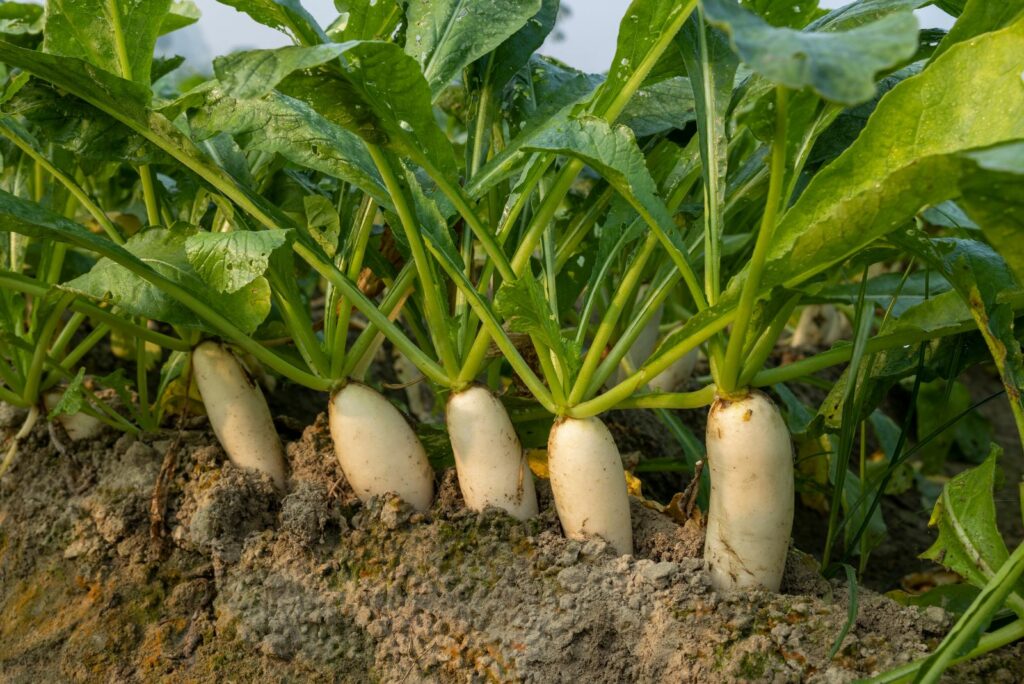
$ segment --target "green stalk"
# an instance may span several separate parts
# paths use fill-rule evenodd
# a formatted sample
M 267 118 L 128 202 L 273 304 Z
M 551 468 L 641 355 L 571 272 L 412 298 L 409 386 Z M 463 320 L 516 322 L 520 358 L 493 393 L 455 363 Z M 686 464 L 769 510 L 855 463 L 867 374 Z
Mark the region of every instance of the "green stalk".
M 105 324 L 101 324 L 96 327 L 62 359 L 56 364 L 56 368 L 51 369 L 41 384 L 41 390 L 45 391 L 59 382 L 61 378 L 69 374 L 74 366 L 111 331 Z M 59 358 L 59 354 L 55 354 L 52 349 L 49 355 L 55 359 Z
M 431 382 L 444 387 L 449 385 L 450 378 L 446 371 L 418 347 L 367 298 L 354 284 L 347 280 L 341 272 L 331 264 L 327 264 L 318 259 L 309 247 L 296 242 L 294 249 L 309 265 L 341 291 L 343 295 L 354 303 L 370 322 L 377 326 L 400 352 L 404 354 Z
M 449 332 L 446 326 L 447 315 L 445 302 L 440 300 L 438 287 L 430 261 L 427 255 L 416 217 L 405 191 L 396 174 L 390 159 L 378 146 L 366 145 L 368 150 L 392 198 L 395 208 L 403 227 L 422 288 L 422 294 L 428 326 L 442 363 L 449 377 L 456 377 L 459 365 Z
M 1019 619 L 995 631 L 982 635 L 974 648 L 964 655 L 954 658 L 948 663 L 948 667 L 955 666 L 996 650 L 1024 638 L 1024 619 Z M 924 657 L 901 666 L 867 680 L 867 684 L 890 684 L 907 681 L 918 672 L 929 658 Z
M 355 282 L 363 266 L 367 246 L 370 239 L 377 207 L 370 197 L 365 196 L 357 215 L 357 225 L 352 252 L 346 268 L 346 273 L 349 280 Z M 333 333 L 330 373 L 332 377 L 338 377 L 345 360 L 348 329 L 350 324 L 352 304 L 342 295 L 337 299 L 338 317 Z
M 612 334 L 620 316 L 628 301 L 633 297 L 647 263 L 658 244 L 657 238 L 652 232 L 647 237 L 639 252 L 616 289 L 613 298 L 606 310 L 584 359 L 581 369 L 568 398 L 569 405 L 573 406 L 582 400 L 605 351 L 605 347 Z
M 677 270 L 673 269 L 668 275 L 657 287 L 653 288 L 650 298 L 643 306 L 640 314 L 633 317 L 630 322 L 608 354 L 600 363 L 584 395 L 584 399 L 589 399 L 596 395 L 600 388 L 607 380 L 615 369 L 627 355 L 633 344 L 678 283 L 680 277 Z M 628 369 L 631 374 L 637 369 Z
M 151 170 L 148 165 L 139 165 L 138 172 L 140 177 L 147 217 L 148 222 L 150 226 L 156 226 L 161 224 L 160 214 L 155 187 Z
M 70 342 L 74 334 L 86 319 L 85 315 L 79 312 L 75 312 L 58 335 L 50 349 L 50 354 L 58 358 Z
M 133 72 L 127 49 L 117 0 L 108 0 L 108 14 L 111 19 L 115 43 L 115 48 L 122 77 L 128 80 L 134 80 Z M 160 225 L 160 215 L 151 171 L 148 165 L 139 165 L 138 172 L 140 177 L 149 225 Z
M 776 86 L 776 109 L 775 136 L 772 144 L 771 171 L 768 195 L 753 254 L 749 265 L 747 277 L 743 285 L 737 310 L 736 320 L 730 335 L 725 357 L 718 382 L 721 391 L 728 396 L 740 391 L 739 379 L 742 368 L 742 354 L 758 293 L 760 282 L 778 215 L 785 177 L 786 142 L 788 121 L 787 110 L 787 92 L 785 86 Z
M 308 366 L 317 376 L 323 376 L 329 372 L 329 361 L 315 333 L 307 310 L 300 306 L 285 294 L 294 290 L 281 280 L 289 276 L 280 272 L 272 263 L 267 273 L 274 299 L 301 355 Z
M 620 409 L 694 409 L 709 406 L 713 403 L 715 396 L 715 385 L 708 385 L 701 389 L 692 392 L 670 393 L 653 393 L 634 396 L 626 399 L 616 404 L 615 408 Z M 571 408 L 568 414 L 574 417 L 588 417 L 591 412 L 587 411 L 588 416 L 576 415 Z
M 570 221 L 558 245 L 555 266 L 556 272 L 560 272 L 569 259 L 573 257 L 579 244 L 589 234 L 603 211 L 607 208 L 615 194 L 614 188 L 609 185 L 603 189 L 595 200 L 591 201 L 585 211 L 576 214 Z
M 22 399 L 28 403 L 34 403 L 38 401 L 43 370 L 50 344 L 62 315 L 73 295 L 65 294 L 56 303 L 53 310 L 46 319 L 39 333 L 36 337 L 34 350 L 26 377 L 25 387 L 22 394 Z
M 681 341 L 614 387 L 598 396 L 575 406 L 568 415 L 578 418 L 593 417 L 616 407 L 653 379 L 677 360 L 728 326 L 736 315 L 733 309 L 706 323 L 703 328 Z
M 763 368 L 764 364 L 774 349 L 779 337 L 783 332 L 785 325 L 800 299 L 800 294 L 793 296 L 784 304 L 779 312 L 773 319 L 768 328 L 757 341 L 749 352 L 745 355 L 747 359 L 738 383 L 741 387 L 748 386 L 759 370 Z
M 139 414 L 139 422 L 143 428 L 148 430 L 156 427 L 150 424 L 151 413 L 150 415 L 148 380 L 145 341 L 136 338 L 135 343 L 136 371 L 136 390 L 138 394 Z

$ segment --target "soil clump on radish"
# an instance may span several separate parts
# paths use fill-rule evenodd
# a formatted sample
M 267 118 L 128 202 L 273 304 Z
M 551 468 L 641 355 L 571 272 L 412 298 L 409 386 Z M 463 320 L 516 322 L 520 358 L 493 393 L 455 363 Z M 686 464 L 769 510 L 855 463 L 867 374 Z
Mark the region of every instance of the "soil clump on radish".
M 191 429 L 138 439 L 108 432 L 59 454 L 43 425 L 36 427 L 9 476 L 0 483 L 0 674 L 3 682 L 308 681 L 815 681 L 849 681 L 921 656 L 936 645 L 950 623 L 943 610 L 907 608 L 862 588 L 857 621 L 832 661 L 827 653 L 847 618 L 847 587 L 821 579 L 811 558 L 792 550 L 780 595 L 754 591 L 716 594 L 699 558 L 704 532 L 693 522 L 685 526 L 631 499 L 636 556 L 618 557 L 603 541 L 572 541 L 562 537 L 547 481 L 537 479 L 541 515 L 522 523 L 494 510 L 476 513 L 464 509 L 452 469 L 437 475 L 435 504 L 423 513 L 390 496 L 362 504 L 345 482 L 333 453 L 326 421 L 322 416 L 286 449 L 290 469 L 287 492 L 278 494 L 267 476 L 241 471 L 229 463 L 211 433 L 196 420 Z M 1024 677 L 1024 647 L 1017 645 L 947 674 L 950 681 L 1018 681 Z M 178 451 L 158 537 L 151 532 L 152 492 L 166 454 L 172 446 Z

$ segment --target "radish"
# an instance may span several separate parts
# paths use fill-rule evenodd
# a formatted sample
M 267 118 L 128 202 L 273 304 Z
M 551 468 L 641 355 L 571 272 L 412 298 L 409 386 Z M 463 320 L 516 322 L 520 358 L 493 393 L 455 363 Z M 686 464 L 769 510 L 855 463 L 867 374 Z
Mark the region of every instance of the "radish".
M 502 509 L 512 516 L 521 520 L 537 515 L 538 507 L 533 478 L 520 442 L 504 406 L 487 388 L 474 386 L 450 395 L 446 409 L 446 418 L 461 491 L 468 507 L 473 510 L 480 511 L 490 506 Z
M 285 489 L 285 459 L 283 446 L 276 431 L 265 399 L 257 384 L 252 380 L 232 353 L 216 342 L 208 341 L 200 344 L 193 350 L 192 361 L 194 376 L 213 430 L 232 463 L 241 468 L 256 470 L 268 474 L 279 489 Z
M 56 419 L 61 425 L 69 438 L 74 441 L 87 439 L 97 436 L 103 427 L 103 423 L 98 419 L 83 412 L 59 415 Z M 63 390 L 53 390 L 44 394 L 43 399 L 44 406 L 48 412 L 52 411 L 59 403 L 63 394 Z
M 691 376 L 696 365 L 699 355 L 699 349 L 694 349 L 680 358 L 650 381 L 647 386 L 653 390 L 664 392 L 673 392 L 683 385 Z
M 784 569 L 792 527 L 794 507 L 793 455 L 790 434 L 779 412 L 769 397 L 758 391 L 752 391 L 745 397 L 733 400 L 718 396 L 710 409 L 706 434 L 707 460 L 710 468 L 711 488 L 704 556 L 710 570 L 713 586 L 721 591 L 755 586 L 778 592 Z
M 620 554 L 632 554 L 632 534 L 629 498 L 620 454 L 608 429 L 600 419 L 592 417 L 584 419 L 564 418 L 557 420 L 550 433 L 548 445 L 548 468 L 557 511 L 564 531 L 568 537 L 579 540 L 594 536 L 604 538 Z
M 848 320 L 832 304 L 812 304 L 804 307 L 790 342 L 790 346 L 796 348 L 812 347 L 819 348 L 827 348 L 843 337 L 848 336 L 851 332 Z
M 433 472 L 421 443 L 403 415 L 383 396 L 368 386 L 355 382 L 350 382 L 332 396 L 329 408 L 329 422 L 336 455 L 347 480 L 361 500 L 366 501 L 373 497 L 392 493 L 396 494 L 420 512 L 429 509 L 433 496 Z

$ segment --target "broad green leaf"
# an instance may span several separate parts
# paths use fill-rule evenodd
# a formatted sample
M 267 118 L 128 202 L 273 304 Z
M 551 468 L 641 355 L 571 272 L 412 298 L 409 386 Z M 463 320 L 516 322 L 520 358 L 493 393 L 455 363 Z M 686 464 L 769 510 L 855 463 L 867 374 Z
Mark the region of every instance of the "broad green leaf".
M 1010 267 L 1019 283 L 1024 283 L 1024 143 L 1015 143 L 972 153 L 965 155 L 978 165 L 980 172 L 966 178 L 962 185 L 964 196 L 959 200 L 969 215 L 981 228 L 986 238 L 999 253 Z
M 631 131 L 623 126 L 613 127 L 601 119 L 588 116 L 571 120 L 556 128 L 545 130 L 527 144 L 527 148 L 572 156 L 585 162 L 610 183 L 616 190 L 645 220 L 652 230 L 656 231 L 673 260 L 683 269 L 686 251 L 671 214 L 657 193 L 657 187 L 647 167 L 643 156 Z
M 944 488 L 931 516 L 930 526 L 938 528 L 938 539 L 921 557 L 935 561 L 960 575 L 977 588 L 984 587 L 1006 561 L 1009 555 L 1007 548 L 998 530 L 993 491 L 996 483 L 997 462 L 1002 450 L 994 444 L 989 457 L 980 465 L 957 475 Z M 1024 583 L 1018 582 L 1017 588 L 1008 600 L 1008 605 L 1024 618 Z
M 340 43 L 352 40 L 388 40 L 397 28 L 403 17 L 402 9 L 396 0 L 335 0 L 335 4 L 340 14 L 337 20 L 328 28 L 327 33 L 334 41 Z
M 205 105 L 196 111 L 191 119 L 193 133 L 201 139 L 216 133 L 226 133 L 235 136 L 243 150 L 279 154 L 293 163 L 349 182 L 372 196 L 384 206 L 390 206 L 390 199 L 362 140 L 356 135 L 324 118 L 304 102 L 276 93 L 257 99 L 238 100 L 213 87 L 207 95 Z
M 215 75 L 228 95 L 241 99 L 258 97 L 270 91 L 286 77 L 293 72 L 318 66 L 335 59 L 343 52 L 344 48 L 336 44 L 324 44 L 307 47 L 303 46 L 289 46 L 275 49 L 257 50 L 234 53 L 214 59 L 213 64 Z
M 198 8 L 192 0 L 173 0 L 168 12 L 164 17 L 160 25 L 159 31 L 159 35 L 165 35 L 193 24 L 199 20 L 201 14 Z
M 267 272 L 272 252 L 287 242 L 289 232 L 282 230 L 250 231 L 245 230 L 237 230 L 228 232 L 209 232 L 201 231 L 190 234 L 183 245 L 190 264 L 204 281 L 219 292 L 228 294 L 236 292 Z
M 514 34 L 507 39 L 493 51 L 492 55 L 486 58 L 490 61 L 490 74 L 489 79 L 492 87 L 502 89 L 523 66 L 529 63 L 534 54 L 543 44 L 555 25 L 559 11 L 560 0 L 541 0 L 540 10 Z
M 171 4 L 171 0 L 48 0 L 43 50 L 52 54 L 78 58 L 111 73 L 147 86 L 150 82 L 150 73 L 156 41 Z
M 37 204 L 0 190 L 0 230 L 46 241 L 67 243 L 104 257 L 89 273 L 67 284 L 66 288 L 88 296 L 103 299 L 109 294 L 128 313 L 183 326 L 210 329 L 181 301 L 189 297 L 211 308 L 246 333 L 252 333 L 270 311 L 270 292 L 266 279 L 257 279 L 248 287 L 232 295 L 220 295 L 209 288 L 193 271 L 184 252 L 185 231 L 153 229 L 136 234 L 122 247 Z
M 192 231 L 155 228 L 140 232 L 128 240 L 124 248 L 144 265 L 208 303 L 246 334 L 253 333 L 270 312 L 270 289 L 266 278 L 258 277 L 231 294 L 223 294 L 210 289 L 191 264 L 186 252 L 186 241 L 196 234 Z M 208 326 L 194 313 L 155 284 L 105 257 L 89 273 L 64 284 L 66 289 L 100 301 L 110 301 L 127 313 L 161 321 L 169 324 L 209 330 Z
M 694 95 L 689 81 L 684 77 L 675 77 L 641 88 L 623 111 L 620 117 L 621 123 L 631 129 L 637 138 L 641 138 L 682 128 L 695 119 Z
M 1020 425 L 1020 417 L 1024 412 L 1024 355 L 1014 329 L 1015 312 L 1011 303 L 999 300 L 1002 294 L 1020 289 L 1005 261 L 988 244 L 968 239 L 930 239 L 922 233 L 910 232 L 894 238 L 898 244 L 939 270 L 949 281 L 967 306 L 991 353 L 1004 385 L 1020 431 L 1024 431 L 1024 425 Z
M 374 41 L 358 41 L 345 44 L 340 68 L 324 67 L 294 74 L 280 84 L 279 89 L 286 94 L 305 101 L 327 118 L 357 133 L 371 143 L 390 147 L 399 153 L 410 157 L 419 165 L 431 164 L 450 178 L 456 175 L 455 155 L 450 143 L 438 124 L 431 106 L 431 93 L 418 64 L 396 44 Z
M 818 7 L 818 0 L 741 0 L 741 5 L 757 14 L 769 24 L 776 27 L 786 27 L 796 29 L 802 28 L 815 19 L 827 13 Z
M 315 19 L 303 6 L 301 0 L 217 0 L 220 2 L 248 15 L 261 24 L 288 34 L 297 44 L 312 45 L 322 42 L 327 42 L 327 37 Z
M 535 278 L 528 276 L 513 281 L 502 283 L 495 297 L 494 306 L 503 319 L 509 331 L 533 335 L 552 351 L 553 355 L 564 362 L 569 377 L 566 386 L 574 379 L 579 369 L 583 355 L 582 349 L 575 341 L 565 338 L 543 291 Z
M 18 66 L 82 99 L 89 104 L 124 124 L 172 157 L 203 180 L 213 185 L 268 227 L 291 227 L 291 221 L 261 197 L 245 188 L 206 157 L 187 136 L 165 117 L 148 109 L 149 88 L 120 78 L 75 58 L 60 57 L 18 47 L 6 41 L 0 41 L 0 61 Z
M 509 128 L 514 136 L 503 150 L 480 169 L 472 178 L 466 188 L 471 197 L 478 197 L 520 169 L 528 157 L 523 148 L 543 131 L 563 125 L 577 105 L 592 93 L 601 79 L 541 57 L 533 56 L 528 65 L 515 76 L 508 87 Z
M 923 207 L 958 195 L 958 186 L 976 165 L 959 153 L 1024 137 L 1024 94 L 1020 74 L 1024 67 L 1024 22 L 1017 22 L 1013 27 L 955 46 L 919 75 L 906 79 L 883 97 L 855 144 L 814 177 L 775 229 L 762 283 L 762 291 L 780 284 L 797 285 L 909 221 Z
M 64 390 L 56 405 L 47 413 L 47 418 L 52 420 L 62 415 L 74 415 L 79 413 L 82 409 L 85 403 L 84 389 L 83 385 L 85 377 L 85 367 L 80 367 L 77 373 L 72 379 Z
M 680 29 L 695 7 L 697 0 L 633 0 L 625 12 L 619 26 L 616 50 L 605 81 L 594 95 L 588 111 L 596 116 L 615 120 L 665 52 Z
M 983 33 L 1004 28 L 1012 23 L 1024 10 L 1024 0 L 1000 0 L 996 3 L 989 0 L 970 0 L 963 8 L 956 22 L 934 52 L 931 59 L 935 59 L 955 44 L 975 37 Z
M 408 0 L 406 11 L 407 25 L 405 49 L 420 65 L 434 98 L 470 63 L 495 49 L 516 32 L 541 9 L 541 0 L 506 0 L 499 2 L 482 2 L 471 0 Z
M 326 255 L 333 258 L 338 249 L 338 241 L 341 233 L 340 218 L 336 208 L 329 199 L 321 195 L 309 195 L 303 198 L 303 203 L 307 221 L 307 230 L 313 238 L 321 247 Z
M 795 90 L 811 87 L 825 99 L 852 106 L 869 99 L 874 95 L 876 74 L 909 59 L 917 49 L 917 21 L 911 13 L 895 13 L 871 23 L 845 31 L 809 32 L 773 27 L 756 15 L 742 8 L 732 0 L 703 0 L 702 5 L 708 20 L 728 33 L 734 48 L 745 63 L 770 81 Z

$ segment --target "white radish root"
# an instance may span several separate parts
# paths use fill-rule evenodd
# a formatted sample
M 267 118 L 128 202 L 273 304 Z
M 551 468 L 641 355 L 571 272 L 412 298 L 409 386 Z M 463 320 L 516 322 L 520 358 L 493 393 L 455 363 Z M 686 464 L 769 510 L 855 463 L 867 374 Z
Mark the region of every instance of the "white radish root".
M 233 354 L 216 342 L 208 341 L 200 344 L 193 350 L 192 361 L 194 377 L 214 431 L 232 463 L 239 467 L 267 473 L 280 490 L 285 489 L 285 459 L 283 446 L 277 433 L 264 396 L 256 383 L 247 374 Z
M 557 421 L 551 431 L 548 444 L 548 468 L 557 511 L 564 531 L 568 537 L 579 540 L 599 536 L 611 544 L 619 554 L 632 554 L 632 533 L 629 498 L 620 454 L 610 433 L 599 418 L 578 419 L 564 418 Z
M 502 509 L 514 517 L 523 520 L 539 514 L 533 478 L 520 442 L 504 406 L 487 388 L 474 386 L 450 396 L 446 409 L 446 420 L 454 454 L 460 488 L 468 508 L 479 512 L 490 506 Z
M 664 370 L 648 383 L 648 387 L 653 390 L 665 392 L 673 392 L 678 390 L 692 375 L 699 356 L 699 349 L 693 349 Z
M 837 341 L 852 334 L 852 330 L 848 321 L 833 304 L 813 304 L 805 307 L 802 312 L 797 325 L 790 341 L 790 346 L 796 348 L 810 347 L 823 348 L 829 347 Z
M 707 460 L 710 470 L 711 488 L 704 556 L 710 570 L 713 586 L 721 591 L 757 586 L 774 592 L 779 590 L 791 536 L 794 508 L 793 452 L 790 435 L 784 420 L 770 398 L 758 391 L 752 391 L 745 398 L 734 400 L 717 397 L 710 410 L 706 436 Z
M 383 396 L 369 387 L 355 382 L 350 382 L 332 397 L 329 407 L 329 422 L 336 455 L 347 480 L 362 501 L 393 492 L 420 512 L 429 509 L 433 496 L 433 472 L 421 443 L 403 415 Z
M 89 439 L 96 436 L 103 429 L 103 423 L 98 419 L 83 412 L 59 415 L 56 419 L 61 425 L 69 438 L 74 441 Z M 53 411 L 60 401 L 63 393 L 60 389 L 46 393 L 43 397 L 43 402 L 47 412 Z

